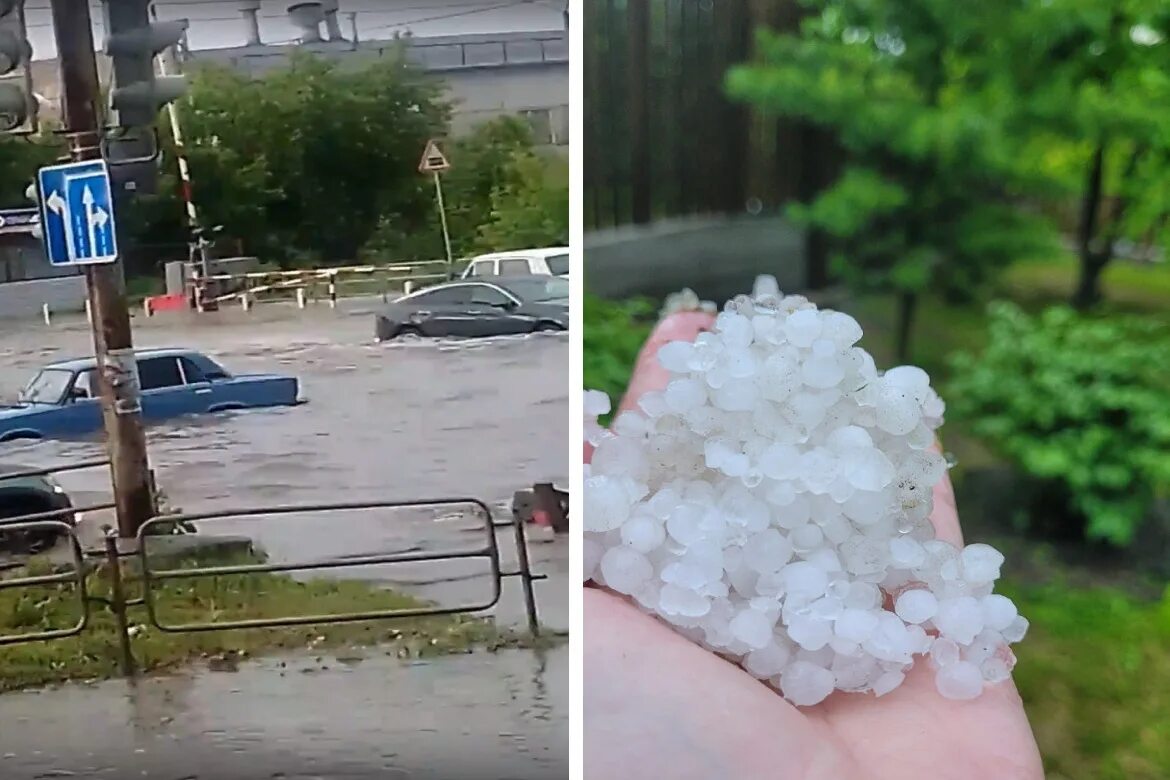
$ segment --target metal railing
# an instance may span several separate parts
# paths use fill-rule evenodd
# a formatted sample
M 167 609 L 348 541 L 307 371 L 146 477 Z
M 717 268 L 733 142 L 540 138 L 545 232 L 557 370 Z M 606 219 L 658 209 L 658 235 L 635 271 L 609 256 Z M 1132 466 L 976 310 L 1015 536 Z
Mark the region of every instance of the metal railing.
M 256 303 L 272 300 L 287 300 L 292 296 L 302 308 L 307 302 L 326 301 L 334 307 L 339 297 L 355 295 L 380 295 L 385 301 L 393 294 L 408 292 L 419 287 L 453 278 L 455 266 L 443 260 L 379 265 L 375 264 L 325 268 L 214 274 L 204 277 L 195 276 L 191 282 L 195 289 L 192 296 L 201 305 L 237 302 L 246 310 Z
M 531 572 L 524 519 L 515 515 L 508 521 L 496 521 L 485 502 L 472 498 L 441 498 L 406 501 L 372 501 L 272 506 L 156 516 L 141 527 L 130 551 L 119 549 L 119 540 L 113 528 L 107 531 L 103 550 L 84 551 L 73 524 L 33 515 L 3 520 L 3 530 L 53 530 L 67 539 L 73 563 L 72 570 L 0 580 L 0 590 L 61 585 L 75 585 L 81 613 L 77 623 L 71 627 L 0 636 L 0 646 L 58 640 L 81 635 L 90 625 L 91 608 L 96 604 L 113 612 L 119 641 L 121 670 L 128 676 L 134 673 L 136 665 L 132 650 L 129 609 L 141 606 L 150 625 L 166 633 L 183 633 L 332 624 L 484 612 L 497 605 L 503 593 L 502 580 L 515 577 L 521 580 L 529 631 L 536 637 L 541 632 L 533 584 L 547 576 Z M 471 507 L 482 522 L 482 544 L 466 549 L 380 554 L 297 562 L 273 562 L 169 568 L 155 568 L 151 554 L 152 542 L 163 538 L 151 531 L 164 524 L 206 522 L 299 514 L 389 509 L 436 509 L 460 506 Z M 489 592 L 475 603 L 449 606 L 439 604 L 414 607 L 331 614 L 293 615 L 272 618 L 168 624 L 159 614 L 157 592 L 163 584 L 175 580 L 244 575 L 284 573 L 481 558 L 489 564 Z M 511 527 L 513 531 L 518 564 L 515 570 L 503 570 L 497 531 Z M 100 596 L 88 592 L 86 578 L 103 565 L 110 582 L 110 597 Z M 126 598 L 126 584 L 138 582 L 142 596 Z M 138 566 L 126 567 L 127 560 L 134 560 Z M 188 557 L 196 557 L 199 551 L 191 550 Z
M 18 588 L 29 588 L 53 585 L 75 585 L 81 614 L 77 623 L 73 627 L 0 636 L 0 647 L 20 643 L 57 640 L 80 635 L 89 626 L 91 598 L 88 594 L 86 582 L 87 568 L 84 560 L 80 541 L 72 524 L 54 520 L 38 520 L 13 523 L 4 527 L 10 530 L 51 530 L 68 537 L 75 567 L 70 571 L 16 578 L 0 578 L 0 591 Z

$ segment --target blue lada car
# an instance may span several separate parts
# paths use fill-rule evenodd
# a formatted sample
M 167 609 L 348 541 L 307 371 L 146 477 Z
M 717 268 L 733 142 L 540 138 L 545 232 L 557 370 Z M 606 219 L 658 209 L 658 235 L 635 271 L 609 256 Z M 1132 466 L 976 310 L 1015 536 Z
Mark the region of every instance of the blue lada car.
M 272 374 L 233 375 L 215 361 L 196 351 L 180 349 L 155 349 L 137 351 L 137 365 L 142 393 L 142 412 L 145 422 L 157 422 L 188 415 L 209 414 L 232 410 L 294 405 L 305 402 L 297 377 Z M 103 421 L 96 375 L 96 361 L 92 357 L 46 365 L 25 387 L 16 406 L 0 406 L 0 442 L 24 439 L 63 439 L 84 437 L 102 430 Z

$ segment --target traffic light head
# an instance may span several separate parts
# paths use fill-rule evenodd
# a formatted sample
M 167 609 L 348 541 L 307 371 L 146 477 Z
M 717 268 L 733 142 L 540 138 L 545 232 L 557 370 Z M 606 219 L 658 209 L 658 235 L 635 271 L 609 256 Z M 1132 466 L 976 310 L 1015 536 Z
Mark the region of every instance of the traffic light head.
M 32 55 L 23 16 L 23 0 L 0 0 L 0 77 L 12 75 L 17 71 L 27 67 Z M 27 121 L 32 112 L 31 98 L 24 86 L 13 80 L 0 81 L 0 131 L 7 132 L 18 128 Z
M 150 23 L 148 4 L 145 0 L 123 0 L 107 4 L 107 36 L 104 49 L 113 61 L 114 87 L 111 93 L 111 105 L 118 115 L 117 124 L 123 127 L 152 127 L 160 109 L 186 94 L 186 82 L 183 76 L 155 77 L 154 57 L 180 41 L 190 24 L 184 19 Z

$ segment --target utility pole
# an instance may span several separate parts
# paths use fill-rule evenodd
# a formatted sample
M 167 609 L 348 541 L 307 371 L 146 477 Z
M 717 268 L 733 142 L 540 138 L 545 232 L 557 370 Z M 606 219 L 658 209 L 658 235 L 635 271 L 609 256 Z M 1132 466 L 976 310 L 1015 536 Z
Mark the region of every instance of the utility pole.
M 112 264 L 86 266 L 85 274 L 92 315 L 93 337 L 115 502 L 119 537 L 136 537 L 139 527 L 153 516 L 155 507 L 141 412 L 141 396 L 131 333 L 129 309 L 120 284 L 123 267 L 121 260 Z M 51 12 L 57 47 L 62 88 L 62 108 L 71 159 L 75 161 L 101 159 L 100 101 L 101 93 L 94 50 L 88 0 L 51 0 Z

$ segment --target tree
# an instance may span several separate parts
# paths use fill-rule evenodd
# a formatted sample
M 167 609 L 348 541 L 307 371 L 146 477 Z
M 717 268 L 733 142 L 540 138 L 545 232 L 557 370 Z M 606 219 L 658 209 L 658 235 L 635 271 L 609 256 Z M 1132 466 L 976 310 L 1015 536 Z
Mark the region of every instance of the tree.
M 569 238 L 569 194 L 568 167 L 565 161 L 559 158 L 543 156 L 528 152 L 514 154 L 511 168 L 514 174 L 513 180 L 499 186 L 490 194 L 490 220 L 479 228 L 478 244 L 484 252 L 568 244 Z
M 804 21 L 799 35 L 760 33 L 757 60 L 728 74 L 729 92 L 767 111 L 805 119 L 833 131 L 848 155 L 844 173 L 832 187 L 791 211 L 798 220 L 831 236 L 836 252 L 834 269 L 856 288 L 890 291 L 900 298 L 897 356 L 906 361 L 918 295 L 933 285 L 957 294 L 969 293 L 984 283 L 995 270 L 1025 255 L 1054 250 L 1056 235 L 1046 221 L 1022 207 L 1029 196 L 1048 191 L 1048 180 L 1017 162 L 1029 140 L 1008 133 L 1016 108 L 1009 93 L 997 88 L 1000 74 L 988 60 L 1003 26 L 1010 26 L 1015 0 L 993 0 L 974 6 L 958 6 L 946 0 L 908 0 L 896 3 L 867 0 L 836 0 L 814 4 L 821 10 Z
M 504 116 L 478 125 L 467 135 L 454 141 L 448 149 L 452 167 L 443 180 L 448 209 L 448 219 L 454 253 L 461 256 L 472 253 L 482 248 L 479 238 L 481 229 L 492 220 L 493 197 L 496 193 L 519 185 L 524 173 L 516 164 L 518 155 L 532 155 L 534 146 L 529 126 L 520 118 Z
M 475 127 L 469 135 L 452 141 L 444 150 L 453 167 L 442 178 L 453 255 L 458 259 L 475 253 L 554 244 L 568 240 L 568 168 L 563 160 L 536 152 L 528 125 L 515 117 L 500 117 Z M 377 229 L 362 251 L 364 257 L 410 261 L 442 259 L 444 251 L 432 186 L 427 177 L 417 177 L 419 188 L 429 205 L 424 219 L 412 223 L 394 212 L 383 214 Z
M 1080 205 L 1075 232 L 1080 272 L 1072 303 L 1083 310 L 1101 300 L 1100 278 L 1122 240 L 1139 239 L 1167 246 L 1170 201 L 1164 184 L 1170 158 L 1170 48 L 1164 32 L 1170 24 L 1170 9 L 1157 0 L 1056 0 L 1046 3 L 1027 3 L 1007 26 L 997 51 L 1003 87 L 1021 109 L 1014 128 L 1067 151 L 1072 164 L 1048 171 L 1072 191 L 1079 191 Z
M 33 206 L 26 196 L 27 187 L 36 179 L 37 170 L 41 167 L 54 163 L 66 153 L 66 148 L 59 137 L 47 132 L 36 136 L 22 137 L 0 134 L 0 204 L 9 208 Z
M 445 134 L 450 108 L 441 95 L 441 86 L 399 57 L 384 57 L 360 68 L 347 67 L 310 55 L 298 55 L 286 67 L 255 80 L 224 67 L 201 67 L 181 108 L 197 203 L 205 223 L 225 226 L 225 232 L 242 240 L 246 251 L 288 263 L 299 257 L 328 262 L 352 260 L 378 227 L 383 215 L 391 213 L 411 228 L 426 221 L 431 202 L 415 167 L 427 138 Z

